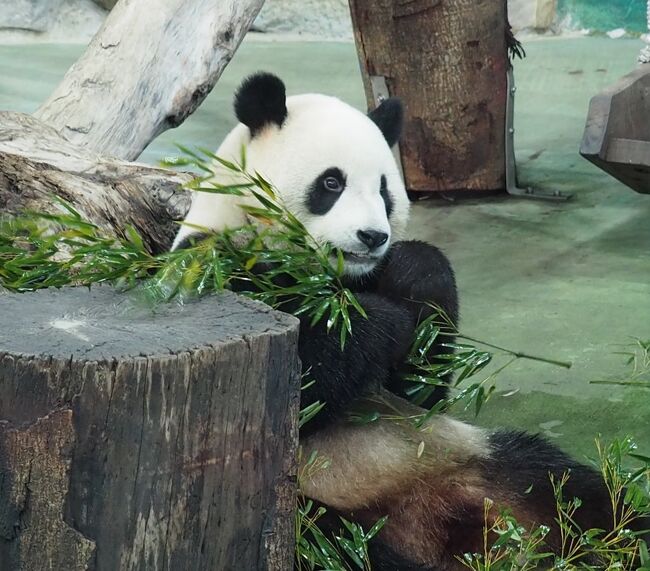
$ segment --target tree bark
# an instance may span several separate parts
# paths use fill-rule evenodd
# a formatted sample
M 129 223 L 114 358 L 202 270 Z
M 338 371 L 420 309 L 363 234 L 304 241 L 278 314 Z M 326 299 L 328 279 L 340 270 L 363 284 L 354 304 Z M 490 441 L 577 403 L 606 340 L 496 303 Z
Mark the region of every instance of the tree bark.
M 169 303 L 152 311 L 130 297 L 101 286 L 90 289 L 70 288 L 0 296 L 0 464 L 0 567 L 3 571 L 160 570 L 287 570 L 292 568 L 297 425 L 300 368 L 297 353 L 297 319 L 231 294 L 216 295 L 181 307 Z
M 31 116 L 17 113 L 0 112 L 0 212 L 6 214 L 18 214 L 25 209 L 51 213 L 60 212 L 60 208 L 52 201 L 52 196 L 57 196 L 71 203 L 86 219 L 94 222 L 109 235 L 124 236 L 124 230 L 129 224 L 137 229 L 149 251 L 154 253 L 168 250 L 179 227 L 174 221 L 182 220 L 190 204 L 190 196 L 179 187 L 191 179 L 190 175 L 100 156 L 66 141 L 54 130 Z
M 263 4 L 265 0 L 120 0 L 110 13 L 105 22 L 82 56 L 69 70 L 61 83 L 35 114 L 37 118 L 57 129 L 67 140 L 89 150 L 127 160 L 134 160 L 157 135 L 180 124 L 196 109 L 213 87 L 233 55 Z
M 406 105 L 405 127 L 400 146 L 402 163 L 407 189 L 411 191 L 496 190 L 505 188 L 505 142 L 508 57 L 506 43 L 506 2 L 499 0 L 349 0 L 353 20 L 355 36 L 369 107 L 374 108 L 378 102 L 373 82 L 384 77 L 390 95 L 401 97 Z

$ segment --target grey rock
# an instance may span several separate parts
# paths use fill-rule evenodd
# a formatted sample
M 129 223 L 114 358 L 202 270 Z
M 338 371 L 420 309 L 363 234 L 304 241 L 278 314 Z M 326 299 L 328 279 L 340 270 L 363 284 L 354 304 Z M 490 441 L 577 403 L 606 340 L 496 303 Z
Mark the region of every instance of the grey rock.
M 352 39 L 352 24 L 347 0 L 267 0 L 255 22 L 256 28 L 268 32 L 278 32 L 311 35 L 325 38 Z
M 103 8 L 107 10 L 111 10 L 117 3 L 118 0 L 93 0 L 96 4 Z
M 15 29 L 26 30 L 36 32 L 42 32 L 47 30 L 51 22 L 56 18 L 57 14 L 61 7 L 63 0 L 0 0 L 0 29 Z

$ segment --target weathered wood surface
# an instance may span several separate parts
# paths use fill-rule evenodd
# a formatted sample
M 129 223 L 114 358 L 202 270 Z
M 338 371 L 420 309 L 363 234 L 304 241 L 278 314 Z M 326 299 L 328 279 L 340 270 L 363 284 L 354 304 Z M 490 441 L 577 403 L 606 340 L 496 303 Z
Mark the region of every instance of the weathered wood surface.
M 130 225 L 137 228 L 150 252 L 164 251 L 169 248 L 178 229 L 176 222 L 183 219 L 189 207 L 191 197 L 179 187 L 192 178 L 188 175 L 137 163 L 131 163 L 101 156 L 72 144 L 60 137 L 54 129 L 28 115 L 0 111 L 0 214 L 17 214 L 26 209 L 41 212 L 53 213 L 62 210 L 52 200 L 53 195 L 64 199 L 73 205 L 86 219 L 94 222 L 110 235 L 123 236 L 125 227 Z
M 506 2 L 491 0 L 349 0 L 354 26 L 355 36 L 369 108 L 378 105 L 373 94 L 371 77 L 384 76 L 391 95 L 400 97 L 406 102 L 406 120 L 400 148 L 407 189 L 411 191 L 492 190 L 505 188 L 505 133 L 508 59 L 506 44 Z
M 608 173 L 633 189 L 641 193 L 650 193 L 650 65 L 644 64 L 623 78 L 616 84 L 606 89 L 591 100 L 580 152 L 583 156 Z
M 69 70 L 61 83 L 36 113 L 36 117 L 54 127 L 68 140 L 93 151 L 127 160 L 134 160 L 151 141 L 163 131 L 181 124 L 198 106 L 213 87 L 233 55 L 265 0 L 119 0 L 83 55 Z
M 287 570 L 292 568 L 299 367 L 297 352 L 297 319 L 228 293 L 185 305 L 167 304 L 153 311 L 132 296 L 99 287 L 55 290 L 20 295 L 0 293 L 0 568 L 4 571 L 151 570 Z
M 3 419 L 0 423 L 0 569 L 7 571 L 18 569 L 22 571 L 73 570 L 89 568 L 95 552 L 95 543 L 85 537 L 64 521 L 66 495 L 69 488 L 69 474 L 72 452 L 75 440 L 71 409 L 59 409 L 23 428 L 13 428 Z

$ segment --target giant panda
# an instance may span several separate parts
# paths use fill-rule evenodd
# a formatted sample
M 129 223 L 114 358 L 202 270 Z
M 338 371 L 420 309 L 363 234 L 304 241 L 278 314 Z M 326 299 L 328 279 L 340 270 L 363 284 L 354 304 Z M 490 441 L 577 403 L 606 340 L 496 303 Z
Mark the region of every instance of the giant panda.
M 388 521 L 369 547 L 373 569 L 389 571 L 464 569 L 457 556 L 482 551 L 486 497 L 495 503 L 487 515 L 490 521 L 506 506 L 523 525 L 555 524 L 555 500 L 549 474 L 559 477 L 570 471 L 564 497 L 580 496 L 584 504 L 575 517 L 583 528 L 607 528 L 612 518 L 607 492 L 597 472 L 576 462 L 538 436 L 508 431 L 488 431 L 442 414 L 435 415 L 419 429 L 405 419 L 424 411 L 405 400 L 404 363 L 416 326 L 431 313 L 430 303 L 441 307 L 455 323 L 459 315 L 454 273 L 445 255 L 431 244 L 402 240 L 408 232 L 409 201 L 391 147 L 397 142 L 402 126 L 402 104 L 390 97 L 367 115 L 336 98 L 315 93 L 286 97 L 283 81 L 272 75 L 260 72 L 246 79 L 236 93 L 234 106 L 239 123 L 226 137 L 216 155 L 236 162 L 245 145 L 248 170 L 259 172 L 274 185 L 284 203 L 316 238 L 343 251 L 346 282 L 366 310 L 367 319 L 353 314 L 352 337 L 342 350 L 337 335 L 329 335 L 323 322 L 312 327 L 308 318 L 301 318 L 299 352 L 304 369 L 314 381 L 302 394 L 303 406 L 320 400 L 326 407 L 300 431 L 304 459 L 314 451 L 329 464 L 324 469 L 307 471 L 300 484 L 304 495 L 329 508 L 329 516 L 343 516 L 369 527 L 383 515 Z M 218 231 L 247 224 L 241 197 L 198 192 L 173 246 L 179 249 L 198 239 L 196 226 Z M 352 421 L 352 414 L 366 411 L 381 413 L 376 421 L 364 424 Z M 215 164 L 215 175 L 222 184 L 238 182 L 231 172 Z M 551 548 L 559 549 L 559 534 L 554 528 L 548 537 Z M 440 391 L 429 396 L 428 407 L 443 395 Z M 432 353 L 446 350 L 435 346 Z

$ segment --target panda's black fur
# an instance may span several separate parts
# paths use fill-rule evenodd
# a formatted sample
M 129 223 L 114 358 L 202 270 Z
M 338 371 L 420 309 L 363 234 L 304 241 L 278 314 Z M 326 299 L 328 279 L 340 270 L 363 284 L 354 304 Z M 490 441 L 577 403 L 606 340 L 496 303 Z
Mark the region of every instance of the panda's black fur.
M 339 514 L 370 527 L 380 516 L 388 515 L 387 525 L 369 545 L 373 569 L 380 571 L 443 571 L 463 568 L 455 556 L 482 550 L 485 497 L 491 498 L 497 506 L 508 506 L 524 525 L 555 524 L 555 500 L 549 474 L 559 478 L 568 471 L 572 474 L 565 489 L 565 497 L 579 496 L 585 502 L 575 519 L 584 528 L 607 528 L 612 516 L 606 489 L 596 471 L 576 462 L 539 436 L 509 431 L 488 432 L 437 414 L 421 432 L 408 424 L 383 420 L 366 426 L 351 425 L 345 415 L 353 409 L 375 406 L 377 397 L 388 412 L 398 410 L 407 415 L 422 411 L 403 400 L 408 384 L 402 379 L 409 370 L 404 361 L 417 326 L 434 311 L 431 304 L 441 307 L 455 325 L 458 320 L 458 298 L 453 270 L 446 256 L 434 246 L 418 241 L 395 242 L 374 270 L 366 275 L 350 277 L 347 283 L 367 313 L 367 319 L 351 312 L 353 335 L 342 349 L 337 335 L 328 334 L 325 322 L 312 326 L 308 317 L 300 317 L 299 353 L 304 370 L 314 382 L 302 393 L 302 406 L 318 401 L 326 403 L 324 409 L 300 431 L 303 446 L 327 453 L 332 466 L 303 484 L 306 493 L 329 509 L 321 524 L 335 533 L 340 529 Z M 280 129 L 289 118 L 282 81 L 268 74 L 259 74 L 246 79 L 237 93 L 235 107 L 237 116 L 248 128 L 253 139 L 271 124 Z M 398 140 L 404 111 L 398 100 L 388 99 L 369 115 L 391 146 Z M 428 407 L 446 395 L 442 387 L 425 403 Z M 558 549 L 557 529 L 548 536 L 551 547 Z M 430 358 L 449 350 L 439 344 L 432 348 Z M 197 236 L 183 239 L 176 247 L 184 247 Z M 291 313 L 297 308 L 288 303 L 282 309 Z M 245 290 L 246 284 L 235 284 L 235 289 Z

